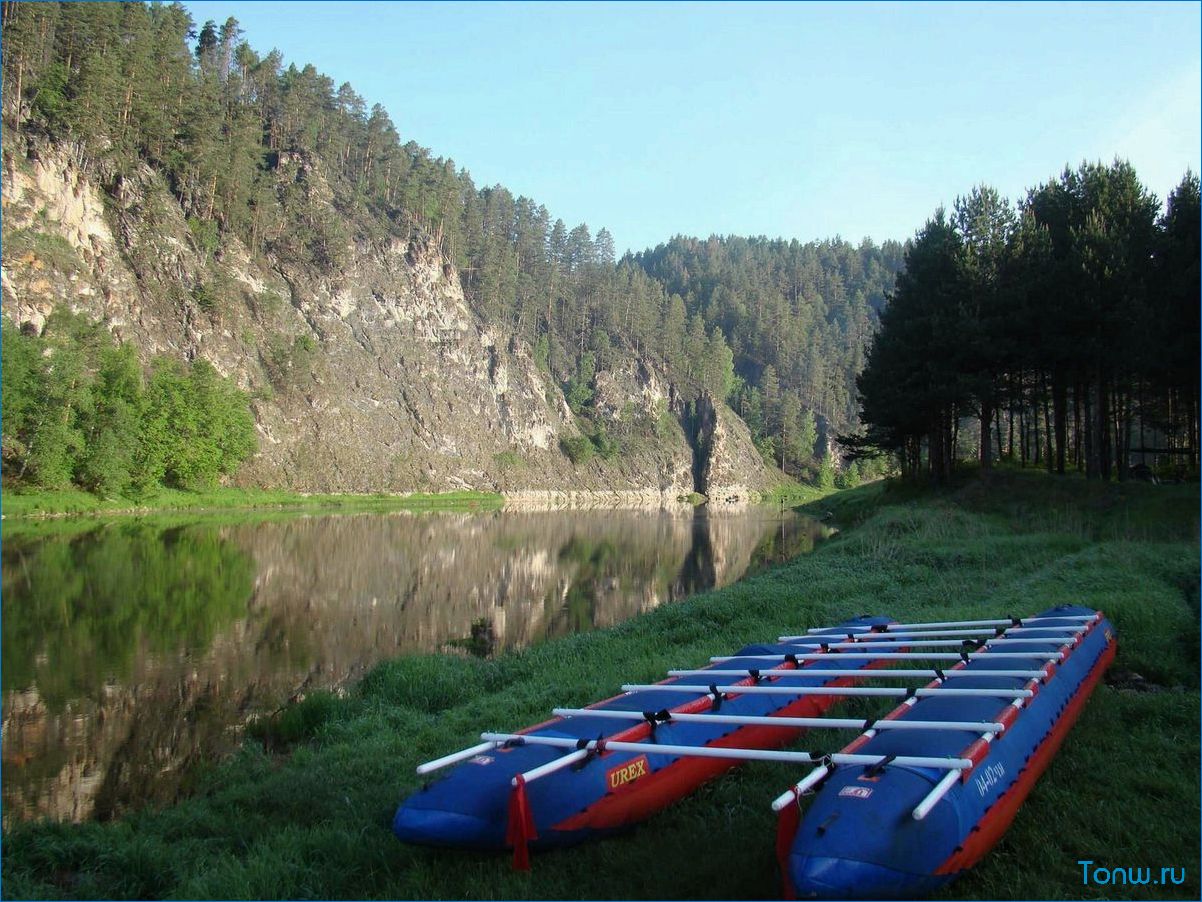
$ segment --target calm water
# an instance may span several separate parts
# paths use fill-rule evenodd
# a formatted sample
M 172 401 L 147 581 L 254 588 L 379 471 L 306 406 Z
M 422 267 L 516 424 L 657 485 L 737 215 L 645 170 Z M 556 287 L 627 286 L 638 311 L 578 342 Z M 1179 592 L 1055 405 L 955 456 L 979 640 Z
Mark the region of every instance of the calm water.
M 482 655 L 611 624 L 809 550 L 831 530 L 815 521 L 766 509 L 721 514 L 609 512 L 391 514 L 301 516 L 218 525 L 201 521 L 180 526 L 128 520 L 6 533 L 3 548 L 3 810 L 6 825 L 33 816 L 75 821 L 112 817 L 141 803 L 171 799 L 178 791 L 189 763 L 233 748 L 247 719 L 311 689 L 342 685 L 384 657 L 435 650 Z

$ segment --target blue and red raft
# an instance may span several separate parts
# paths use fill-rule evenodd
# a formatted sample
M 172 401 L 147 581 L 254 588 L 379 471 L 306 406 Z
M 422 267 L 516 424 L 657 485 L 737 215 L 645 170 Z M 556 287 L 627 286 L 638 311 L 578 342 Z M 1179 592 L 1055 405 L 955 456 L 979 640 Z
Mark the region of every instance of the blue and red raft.
M 883 732 L 853 744 L 856 753 L 887 757 L 900 754 L 971 759 L 972 765 L 923 819 L 916 819 L 913 811 L 947 772 L 906 766 L 833 768 L 799 824 L 797 804 L 781 811 L 777 846 L 787 898 L 915 898 L 929 895 L 978 862 L 1001 838 L 1035 783 L 1051 761 L 1117 651 L 1113 627 L 1101 614 L 1079 606 L 1062 606 L 1040 613 L 1039 618 L 1066 617 L 1065 621 L 1041 620 L 1038 628 L 1025 631 L 1026 642 L 1007 645 L 1006 652 L 1031 652 L 1030 667 L 1044 668 L 1049 644 L 1034 641 L 1039 635 L 1079 626 L 1081 635 L 1061 649 L 1063 657 L 1041 681 L 994 675 L 990 672 L 1024 666 L 1024 659 L 977 657 L 959 667 L 975 675 L 956 679 L 957 688 L 1032 689 L 1037 693 L 1018 708 L 1003 705 L 997 698 L 923 698 L 897 714 L 914 720 L 1003 721 L 1007 728 L 990 742 L 972 732 L 946 731 Z M 1092 614 L 1096 617 L 1084 624 L 1070 618 Z
M 405 800 L 394 815 L 393 830 L 402 841 L 419 844 L 486 850 L 513 849 L 517 867 L 528 867 L 527 849 L 558 847 L 609 834 L 647 818 L 738 763 L 732 760 L 656 755 L 653 744 L 772 749 L 792 743 L 801 731 L 795 727 L 714 725 L 691 722 L 656 723 L 653 713 L 648 720 L 604 737 L 606 741 L 647 742 L 646 752 L 608 751 L 528 784 L 511 785 L 515 777 L 562 757 L 564 749 L 528 744 L 496 748 L 471 758 Z M 787 685 L 798 689 L 797 695 L 731 694 L 724 699 L 689 691 L 633 691 L 611 698 L 590 707 L 640 712 L 705 713 L 719 706 L 724 714 L 763 716 L 818 716 L 842 699 L 838 695 L 804 695 L 806 688 L 849 686 L 857 677 L 789 677 Z M 524 735 L 586 740 L 598 740 L 598 720 L 584 717 L 558 717 L 521 731 Z M 869 669 L 880 665 L 871 660 L 839 661 L 836 653 L 825 664 L 783 662 L 776 669 Z M 886 617 L 859 617 L 814 635 L 819 642 L 824 634 L 843 640 L 853 631 L 889 623 Z M 747 645 L 738 655 L 787 655 L 792 648 L 787 644 Z M 783 683 L 767 669 L 738 683 Z M 699 682 L 695 677 L 664 680 L 662 685 Z M 714 685 L 734 683 L 720 678 Z

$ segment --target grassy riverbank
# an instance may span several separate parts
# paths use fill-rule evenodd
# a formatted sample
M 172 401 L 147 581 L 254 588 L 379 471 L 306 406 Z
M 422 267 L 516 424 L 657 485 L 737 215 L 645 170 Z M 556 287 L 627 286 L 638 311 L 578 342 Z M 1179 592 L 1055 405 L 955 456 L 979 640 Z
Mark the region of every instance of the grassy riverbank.
M 303 494 L 279 490 L 221 488 L 202 492 L 163 489 L 136 499 L 103 497 L 77 489 L 57 491 L 4 491 L 0 506 L 5 517 L 30 518 L 96 514 L 100 515 L 143 514 L 160 511 L 197 511 L 276 509 L 333 509 L 375 511 L 410 509 L 495 509 L 503 505 L 503 496 L 495 493 L 464 491 L 440 493 L 382 494 Z
M 393 840 L 388 825 L 398 799 L 417 788 L 415 763 L 472 743 L 481 729 L 509 728 L 543 719 L 552 705 L 592 702 L 625 682 L 657 679 L 668 667 L 698 663 L 742 644 L 871 610 L 909 619 L 1006 615 L 1073 601 L 1106 609 L 1120 633 L 1120 658 L 999 848 L 948 894 L 968 898 L 1196 898 L 1199 890 L 1199 600 L 1197 486 L 1105 486 L 1003 471 L 986 483 L 974 478 L 940 495 L 877 483 L 821 500 L 845 529 L 813 554 L 732 585 L 602 631 L 557 640 L 491 661 L 441 656 L 409 657 L 380 665 L 345 698 L 317 694 L 284 712 L 236 757 L 206 773 L 195 796 L 163 811 L 145 811 L 113 824 L 24 826 L 3 837 L 4 897 L 363 898 L 770 898 L 778 894 L 770 800 L 798 774 L 786 765 L 748 765 L 623 837 L 536 857 L 532 874 L 513 873 L 505 857 L 408 848 Z M 1104 866 L 1185 867 L 1188 881 L 1180 887 L 1083 887 L 1079 858 Z

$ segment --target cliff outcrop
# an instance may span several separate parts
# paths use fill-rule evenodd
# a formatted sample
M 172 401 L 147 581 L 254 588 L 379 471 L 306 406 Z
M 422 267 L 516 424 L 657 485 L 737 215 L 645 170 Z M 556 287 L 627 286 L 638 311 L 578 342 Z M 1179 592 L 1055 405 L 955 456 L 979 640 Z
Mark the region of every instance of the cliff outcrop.
M 3 173 L 3 313 L 19 327 L 39 331 L 59 305 L 104 321 L 119 338 L 133 343 L 145 360 L 156 354 L 206 359 L 251 395 L 260 449 L 236 476 L 237 483 L 315 492 L 438 491 L 456 489 L 631 492 L 671 500 L 698 489 L 695 450 L 675 416 L 675 388 L 649 363 L 631 355 L 595 377 L 595 417 L 621 436 L 621 453 L 573 464 L 561 448 L 561 440 L 578 437 L 583 424 L 573 415 L 557 382 L 536 363 L 530 348 L 499 324 L 485 321 L 466 303 L 458 274 L 426 233 L 414 228 L 408 238 L 353 239 L 321 260 L 255 251 L 229 236 L 217 243 L 186 218 L 160 175 L 145 167 L 125 178 L 81 166 L 66 148 L 5 145 Z M 772 481 L 733 412 L 711 403 L 714 419 L 703 483 L 716 497 L 739 498 Z M 281 178 L 291 179 L 311 208 L 337 215 L 331 194 L 317 167 L 297 157 L 280 162 Z

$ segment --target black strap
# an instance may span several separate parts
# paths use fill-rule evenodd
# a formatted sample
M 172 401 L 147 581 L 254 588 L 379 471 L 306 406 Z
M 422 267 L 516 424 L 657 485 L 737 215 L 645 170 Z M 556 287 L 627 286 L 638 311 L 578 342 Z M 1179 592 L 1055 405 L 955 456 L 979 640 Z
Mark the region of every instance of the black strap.
M 917 687 L 909 686 L 906 690 L 905 698 L 910 699 L 916 697 L 917 693 Z
M 830 651 L 830 647 L 829 643 L 825 642 L 820 642 L 819 647 L 822 653 L 827 653 Z
M 716 684 L 710 684 L 709 689 L 710 692 L 713 697 L 711 708 L 711 712 L 715 712 L 719 711 L 725 695 L 719 691 Z
M 969 652 L 966 650 L 961 650 L 959 654 L 963 662 L 967 664 L 970 660 Z
M 654 741 L 656 734 L 656 728 L 661 723 L 667 723 L 671 721 L 672 717 L 670 712 L 666 708 L 659 711 L 643 711 L 643 716 L 650 728 L 650 738 Z
M 758 684 L 761 680 L 761 674 L 760 670 L 756 669 L 749 669 L 748 673 L 754 682 Z
M 514 737 L 504 741 L 501 747 L 505 749 L 518 747 L 525 745 L 525 739 L 520 737 Z
M 578 751 L 588 749 L 588 753 L 584 758 L 572 765 L 572 770 L 577 771 L 581 770 L 595 758 L 605 751 L 605 740 L 603 734 L 599 734 L 595 742 L 596 744 L 594 748 L 588 748 L 591 740 L 584 738 L 577 739 L 576 748 Z
M 877 718 L 870 718 L 865 720 L 862 728 L 865 732 L 872 729 L 877 721 Z
M 886 624 L 873 624 L 870 628 L 870 632 L 875 632 L 879 633 L 887 631 L 888 625 Z
M 934 670 L 937 679 L 942 682 L 946 679 L 944 671 L 940 667 L 935 667 Z
M 1010 618 L 1012 626 L 1017 627 L 1022 627 L 1023 623 L 1022 619 L 1017 617 L 1011 616 Z
M 792 653 L 787 653 L 784 657 L 785 663 L 791 663 L 795 667 L 799 667 L 800 665 L 796 654 Z
M 964 639 L 961 644 L 966 648 L 979 649 L 983 647 L 988 643 L 983 639 Z
M 1005 635 L 1007 628 L 998 626 L 995 630 L 995 637 L 1001 637 Z

